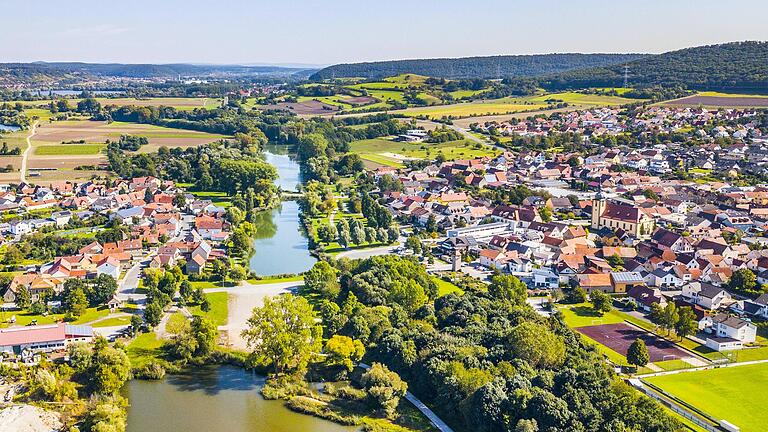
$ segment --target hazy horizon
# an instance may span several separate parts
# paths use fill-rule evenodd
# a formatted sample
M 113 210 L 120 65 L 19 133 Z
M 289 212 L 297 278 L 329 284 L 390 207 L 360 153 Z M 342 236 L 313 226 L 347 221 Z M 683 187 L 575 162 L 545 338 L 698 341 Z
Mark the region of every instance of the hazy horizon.
M 768 28 L 762 21 L 768 10 L 768 4 L 754 0 L 731 2 L 700 0 L 621 2 L 586 0 L 582 2 L 521 0 L 513 1 L 492 0 L 469 2 L 450 0 L 391 1 L 377 9 L 349 0 L 337 0 L 321 4 L 307 0 L 258 4 L 241 0 L 224 1 L 214 7 L 198 0 L 136 1 L 129 4 L 83 0 L 78 2 L 46 4 L 42 14 L 39 3 L 6 0 L 3 6 L 5 18 L 16 16 L 24 19 L 6 20 L 0 28 L 0 38 L 12 42 L 0 46 L 0 62 L 55 62 L 185 64 L 273 65 L 300 64 L 306 68 L 333 64 L 423 58 L 443 58 L 560 53 L 658 53 L 694 46 L 746 40 L 768 40 Z

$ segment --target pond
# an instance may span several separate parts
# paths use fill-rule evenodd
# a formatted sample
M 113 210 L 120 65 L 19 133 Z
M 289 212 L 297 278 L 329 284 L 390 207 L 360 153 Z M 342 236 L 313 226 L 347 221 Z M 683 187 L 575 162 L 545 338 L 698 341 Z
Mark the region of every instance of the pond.
M 264 154 L 265 161 L 274 166 L 277 170 L 279 176 L 275 184 L 280 187 L 283 191 L 296 191 L 299 184 L 301 183 L 300 170 L 299 164 L 295 161 L 293 156 L 289 154 L 288 147 L 283 145 L 267 145 Z
M 0 124 L 0 132 L 16 132 L 20 130 L 21 130 L 18 126 L 6 125 Z
M 253 239 L 254 253 L 249 260 L 249 268 L 257 274 L 266 276 L 289 273 L 299 273 L 310 269 L 316 260 L 309 252 L 308 240 L 300 224 L 298 203 L 294 201 L 283 201 L 278 208 L 263 211 L 258 214 L 254 223 L 257 232 Z M 289 155 L 285 146 L 268 146 L 264 154 L 265 160 L 276 167 L 279 177 L 276 183 L 283 191 L 295 191 L 300 182 L 300 171 L 299 164 Z
M 309 252 L 308 240 L 300 225 L 298 203 L 294 201 L 283 201 L 278 208 L 260 212 L 255 219 L 256 233 L 253 240 L 254 252 L 249 261 L 249 269 L 260 275 L 273 275 L 289 273 L 299 273 L 309 270 L 317 260 Z
M 127 385 L 125 391 L 129 400 L 127 432 L 165 432 L 169 431 L 206 432 L 218 431 L 237 432 L 350 432 L 356 428 L 343 426 L 307 415 L 295 413 L 284 407 L 283 402 L 266 400 L 259 393 L 265 379 L 241 369 L 229 366 L 205 366 L 181 375 L 171 375 L 160 381 L 150 381 L 132 380 Z

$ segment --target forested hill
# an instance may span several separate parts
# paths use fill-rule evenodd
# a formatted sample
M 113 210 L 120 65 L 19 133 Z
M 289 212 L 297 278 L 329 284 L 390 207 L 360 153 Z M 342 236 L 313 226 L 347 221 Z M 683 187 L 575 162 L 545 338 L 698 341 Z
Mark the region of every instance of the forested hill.
M 457 58 L 402 60 L 334 65 L 323 69 L 312 75 L 310 79 L 315 80 L 350 77 L 373 78 L 380 78 L 408 73 L 443 78 L 489 78 L 512 77 L 529 77 L 546 75 L 579 69 L 613 65 L 643 58 L 649 56 L 644 54 L 543 54 L 541 55 L 521 55 Z
M 689 48 L 648 57 L 625 63 L 629 70 L 629 84 L 634 87 L 644 87 L 659 86 L 667 87 L 678 86 L 694 90 L 725 90 L 768 93 L 768 42 L 753 42 L 738 42 Z M 601 87 L 614 87 L 623 85 L 624 64 L 605 66 L 571 71 L 540 79 L 539 84 L 546 89 L 555 90 L 570 88 Z

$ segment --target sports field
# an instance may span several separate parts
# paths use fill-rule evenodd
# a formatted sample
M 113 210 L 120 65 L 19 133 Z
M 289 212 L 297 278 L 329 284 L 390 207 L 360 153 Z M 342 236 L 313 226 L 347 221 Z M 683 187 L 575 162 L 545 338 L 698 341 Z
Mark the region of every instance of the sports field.
M 743 432 L 765 431 L 768 424 L 768 411 L 764 408 L 768 402 L 768 394 L 765 390 L 768 386 L 768 364 L 751 365 L 723 368 L 647 378 L 646 381 L 657 386 L 678 398 L 703 411 L 716 419 L 724 419 L 740 427 Z
M 35 147 L 35 155 L 94 155 L 100 153 L 106 146 L 102 144 L 61 144 L 57 145 L 42 145 Z
M 644 341 L 648 349 L 650 361 L 655 362 L 678 359 L 685 357 L 690 357 L 690 354 L 668 341 L 624 323 L 615 323 L 611 324 L 606 324 L 574 328 L 580 333 L 622 355 L 626 356 L 629 346 L 638 338 Z

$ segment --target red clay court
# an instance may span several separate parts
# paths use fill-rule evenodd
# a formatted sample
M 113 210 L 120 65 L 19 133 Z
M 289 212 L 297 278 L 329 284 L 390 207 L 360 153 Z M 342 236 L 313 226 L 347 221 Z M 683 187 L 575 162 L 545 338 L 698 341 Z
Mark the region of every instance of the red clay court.
M 575 328 L 577 331 L 607 347 L 625 356 L 626 356 L 629 346 L 638 338 L 644 341 L 648 349 L 651 363 L 666 360 L 671 360 L 673 355 L 677 360 L 692 355 L 679 348 L 672 343 L 656 336 L 651 333 L 644 331 L 623 323 L 615 323 L 613 324 L 608 324 Z

